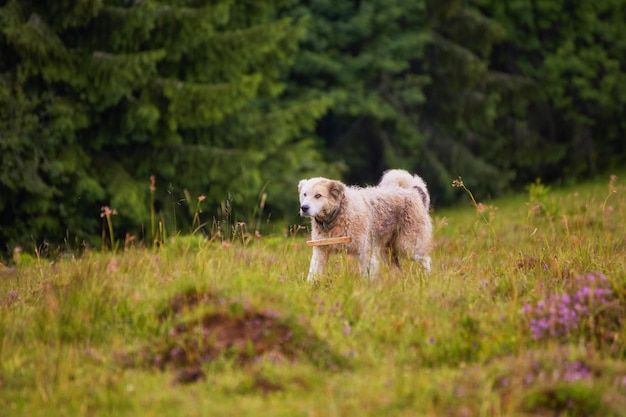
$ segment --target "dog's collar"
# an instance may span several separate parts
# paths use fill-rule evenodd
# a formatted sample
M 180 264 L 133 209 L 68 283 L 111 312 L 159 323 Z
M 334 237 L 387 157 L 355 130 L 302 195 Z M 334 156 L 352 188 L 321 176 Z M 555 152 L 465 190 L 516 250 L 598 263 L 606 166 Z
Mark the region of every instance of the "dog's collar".
M 333 229 L 341 211 L 341 203 L 338 208 L 333 212 L 331 213 L 329 217 L 328 217 L 323 220 L 321 220 L 316 217 L 314 218 L 317 225 L 321 227 L 325 232 L 328 232 Z

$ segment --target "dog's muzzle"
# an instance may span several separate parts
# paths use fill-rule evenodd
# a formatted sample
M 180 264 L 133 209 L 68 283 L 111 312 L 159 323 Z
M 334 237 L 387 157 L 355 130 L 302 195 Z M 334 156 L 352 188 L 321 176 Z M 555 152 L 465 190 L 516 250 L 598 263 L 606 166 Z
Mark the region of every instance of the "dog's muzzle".
M 310 216 L 309 212 L 310 208 L 310 206 L 308 205 L 302 205 L 300 208 L 300 215 L 303 216 Z

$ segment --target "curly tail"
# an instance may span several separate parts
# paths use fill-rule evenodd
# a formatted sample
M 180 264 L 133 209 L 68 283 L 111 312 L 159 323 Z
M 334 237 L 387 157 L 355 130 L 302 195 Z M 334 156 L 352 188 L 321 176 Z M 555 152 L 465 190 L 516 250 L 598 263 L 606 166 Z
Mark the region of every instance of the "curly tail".
M 430 196 L 425 182 L 418 174 L 412 175 L 407 171 L 398 169 L 393 169 L 385 172 L 381 178 L 378 186 L 384 187 L 395 186 L 408 189 L 415 189 L 419 194 L 425 207 L 429 210 L 430 208 Z

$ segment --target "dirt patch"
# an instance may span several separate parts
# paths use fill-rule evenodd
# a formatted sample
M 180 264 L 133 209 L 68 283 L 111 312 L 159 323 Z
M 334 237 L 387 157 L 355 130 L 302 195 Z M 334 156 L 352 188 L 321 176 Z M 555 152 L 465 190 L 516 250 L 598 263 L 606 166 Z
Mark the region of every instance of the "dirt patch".
M 213 304 L 222 305 L 226 304 L 226 300 L 212 292 L 207 291 L 201 292 L 192 289 L 175 295 L 168 300 L 166 308 L 162 309 L 158 316 L 161 321 L 165 320 L 172 316 L 176 316 L 181 314 L 186 310 L 192 309 L 199 305 L 206 304 Z
M 239 316 L 233 316 L 232 312 L 218 312 L 206 314 L 200 319 L 179 324 L 172 328 L 164 349 L 160 349 L 154 356 L 153 364 L 161 369 L 171 365 L 178 367 L 192 365 L 212 360 L 222 354 L 226 353 L 237 358 L 241 364 L 269 354 L 290 359 L 294 358 L 298 352 L 293 345 L 294 335 L 290 326 L 265 313 L 254 311 L 245 311 Z
M 331 350 L 327 343 L 319 338 L 303 324 L 274 310 L 254 308 L 239 300 L 232 300 L 211 292 L 198 292 L 194 290 L 174 295 L 156 317 L 166 326 L 162 335 L 151 343 L 131 352 L 120 352 L 117 357 L 124 367 L 145 367 L 163 370 L 171 370 L 177 373 L 174 383 L 189 383 L 205 380 L 201 364 L 223 357 L 233 359 L 239 366 L 246 366 L 258 360 L 269 360 L 282 363 L 305 360 L 321 368 L 334 369 L 345 366 L 345 359 Z

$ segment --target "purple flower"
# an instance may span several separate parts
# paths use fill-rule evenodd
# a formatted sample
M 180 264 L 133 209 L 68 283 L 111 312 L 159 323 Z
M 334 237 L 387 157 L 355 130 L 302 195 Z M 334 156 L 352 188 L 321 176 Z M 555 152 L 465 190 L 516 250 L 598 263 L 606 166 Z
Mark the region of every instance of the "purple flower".
M 278 318 L 280 317 L 280 313 L 277 311 L 266 309 L 264 312 L 265 317 Z
M 602 305 L 611 300 L 612 291 L 608 282 L 603 275 L 596 276 L 592 274 L 576 278 L 572 283 L 571 293 L 555 294 L 537 302 L 534 307 L 528 304 L 524 305 L 523 312 L 529 319 L 530 330 L 534 339 L 542 339 L 550 336 L 557 337 L 568 335 L 572 330 L 580 328 L 580 323 L 584 321 L 590 313 L 595 311 Z
M 177 346 L 177 347 L 172 348 L 169 353 L 170 357 L 173 359 L 177 358 L 183 355 L 184 354 L 184 350 L 180 347 Z
M 3 300 L 1 298 L 0 301 L 0 306 L 2 305 L 9 306 L 15 302 L 19 301 L 19 293 L 16 291 L 9 291 L 7 294 L 7 298 Z
M 581 380 L 587 380 L 591 379 L 592 375 L 591 370 L 587 366 L 577 360 L 567 365 L 564 370 L 564 374 L 563 379 L 567 382 L 573 382 Z

